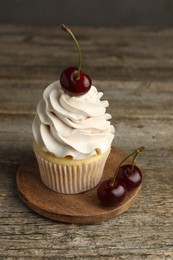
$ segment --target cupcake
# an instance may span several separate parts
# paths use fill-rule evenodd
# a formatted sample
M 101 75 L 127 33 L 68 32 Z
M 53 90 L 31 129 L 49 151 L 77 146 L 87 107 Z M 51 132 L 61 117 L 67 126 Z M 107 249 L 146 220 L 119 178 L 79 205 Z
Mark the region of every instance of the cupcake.
M 96 87 L 92 86 L 90 78 L 80 70 L 70 67 L 62 72 L 60 79 L 47 87 L 43 93 L 43 97 L 37 106 L 36 116 L 35 116 L 32 127 L 34 139 L 33 147 L 38 163 L 41 178 L 44 184 L 49 188 L 54 191 L 66 194 L 73 194 L 87 191 L 95 187 L 100 181 L 102 177 L 104 166 L 110 152 L 112 141 L 114 137 L 114 129 L 109 120 L 112 116 L 105 111 L 108 106 L 108 101 L 101 101 L 102 93 L 97 91 Z M 87 82 L 85 77 L 89 78 L 89 85 Z M 79 79 L 75 78 L 79 74 Z M 69 77 L 69 69 L 71 74 Z
M 111 144 L 114 136 L 114 127 L 111 125 L 109 119 L 112 117 L 106 112 L 106 108 L 109 102 L 100 100 L 102 93 L 97 91 L 95 87 L 91 86 L 90 90 L 85 94 L 81 96 L 71 96 L 63 91 L 59 81 L 56 81 L 46 88 L 43 94 L 43 98 L 37 106 L 37 113 L 34 119 L 32 128 L 34 137 L 34 143 L 33 147 L 39 166 L 41 178 L 44 184 L 51 189 L 63 193 L 70 194 L 79 193 L 91 189 L 97 185 L 101 179 L 105 163 L 110 151 Z

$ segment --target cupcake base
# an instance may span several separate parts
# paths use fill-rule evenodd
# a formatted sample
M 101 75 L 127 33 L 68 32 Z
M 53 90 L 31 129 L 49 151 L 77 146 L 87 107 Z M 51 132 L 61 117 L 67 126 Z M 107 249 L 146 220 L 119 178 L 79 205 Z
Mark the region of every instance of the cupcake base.
M 67 195 L 55 192 L 46 187 L 43 183 L 40 177 L 38 166 L 35 156 L 29 157 L 23 162 L 18 170 L 16 180 L 17 178 L 17 186 L 20 196 L 25 203 L 34 211 L 43 216 L 53 220 L 58 221 L 69 223 L 93 223 L 105 220 L 116 216 L 128 210 L 135 202 L 141 190 L 141 186 L 131 192 L 128 192 L 127 197 L 118 206 L 114 207 L 105 207 L 101 205 L 97 197 L 97 186 L 91 190 L 84 192 L 80 194 L 71 195 Z M 106 162 L 106 163 L 102 179 L 102 181 L 108 178 L 112 177 L 112 175 L 118 165 L 127 154 L 123 152 L 112 146 L 111 152 Z M 128 161 L 131 162 L 130 158 Z
M 95 187 L 100 181 L 102 177 L 104 166 L 110 152 L 109 148 L 105 153 L 96 155 L 84 160 L 73 160 L 70 158 L 58 158 L 51 154 L 43 151 L 35 142 L 33 146 L 37 160 L 39 168 L 41 178 L 44 184 L 50 189 L 60 193 L 67 194 L 75 194 L 87 191 Z

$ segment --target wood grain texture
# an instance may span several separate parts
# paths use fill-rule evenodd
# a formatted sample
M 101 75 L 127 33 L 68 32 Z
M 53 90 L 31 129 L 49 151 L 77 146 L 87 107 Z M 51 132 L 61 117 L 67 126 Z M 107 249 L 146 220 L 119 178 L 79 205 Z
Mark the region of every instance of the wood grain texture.
M 102 28 L 73 28 L 75 35 L 80 41 L 81 48 L 84 55 L 84 63 L 83 68 L 92 78 L 106 80 L 112 79 L 129 80 L 173 80 L 173 62 L 172 64 L 173 54 L 172 44 L 173 38 L 173 32 L 170 28 L 166 29 L 153 28 L 149 29 L 145 28 L 112 28 L 108 29 Z M 18 26 L 0 25 L 0 42 L 1 48 L 0 65 L 0 77 L 4 79 L 18 79 L 23 80 L 27 79 L 47 81 L 55 80 L 63 69 L 72 64 L 76 64 L 77 58 L 77 54 L 73 44 L 64 32 L 56 27 Z
M 36 105 L 42 94 L 43 90 L 48 84 L 57 79 L 62 69 L 76 63 L 77 56 L 73 45 L 66 34 L 54 27 L 0 25 L 0 148 L 0 259 L 92 259 L 173 260 L 173 177 L 172 173 L 173 163 L 173 80 L 173 28 L 106 28 L 74 28 L 75 33 L 80 42 L 81 48 L 84 55 L 84 71 L 91 75 L 94 83 L 98 89 L 104 92 L 104 96 L 110 103 L 109 111 L 112 115 L 112 120 L 116 130 L 116 135 L 113 145 L 127 152 L 143 144 L 147 147 L 146 152 L 140 155 L 138 161 L 143 171 L 144 177 L 141 195 L 135 205 L 127 212 L 114 219 L 91 225 L 81 225 L 57 223 L 46 219 L 34 213 L 23 204 L 18 196 L 15 179 L 17 168 L 24 158 L 32 154 L 32 138 L 31 125 L 34 115 Z

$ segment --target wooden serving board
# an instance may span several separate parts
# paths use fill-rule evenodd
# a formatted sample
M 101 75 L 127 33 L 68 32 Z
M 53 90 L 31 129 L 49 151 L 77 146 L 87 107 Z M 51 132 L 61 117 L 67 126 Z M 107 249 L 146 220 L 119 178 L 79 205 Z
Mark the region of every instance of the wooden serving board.
M 69 223 L 79 223 L 83 224 L 88 223 L 93 223 L 105 220 L 116 216 L 126 211 L 133 205 L 137 198 L 141 189 L 141 186 L 131 192 L 128 192 L 126 197 L 122 203 L 115 207 L 110 207 L 102 206 L 97 197 L 97 186 L 91 190 L 78 194 L 71 195 L 61 194 L 53 191 L 46 187 L 42 182 L 40 177 L 37 163 L 36 159 L 33 154 L 25 160 L 20 166 L 17 172 L 17 187 L 20 195 L 23 201 L 33 210 L 39 214 L 50 219 L 57 221 Z M 103 175 L 102 181 L 108 178 L 112 177 L 118 165 L 127 154 L 112 146 L 111 152 L 106 163 Z

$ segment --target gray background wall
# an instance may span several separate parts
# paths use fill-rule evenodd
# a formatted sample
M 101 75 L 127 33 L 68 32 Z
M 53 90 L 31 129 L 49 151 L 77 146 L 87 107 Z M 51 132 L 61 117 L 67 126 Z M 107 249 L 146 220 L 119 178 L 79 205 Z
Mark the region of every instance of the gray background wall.
M 132 25 L 169 26 L 173 26 L 173 0 L 101 0 L 61 0 L 0 0 L 0 23 L 8 23 L 41 24 L 53 24 L 66 23 L 72 25 L 106 26 L 125 26 Z

